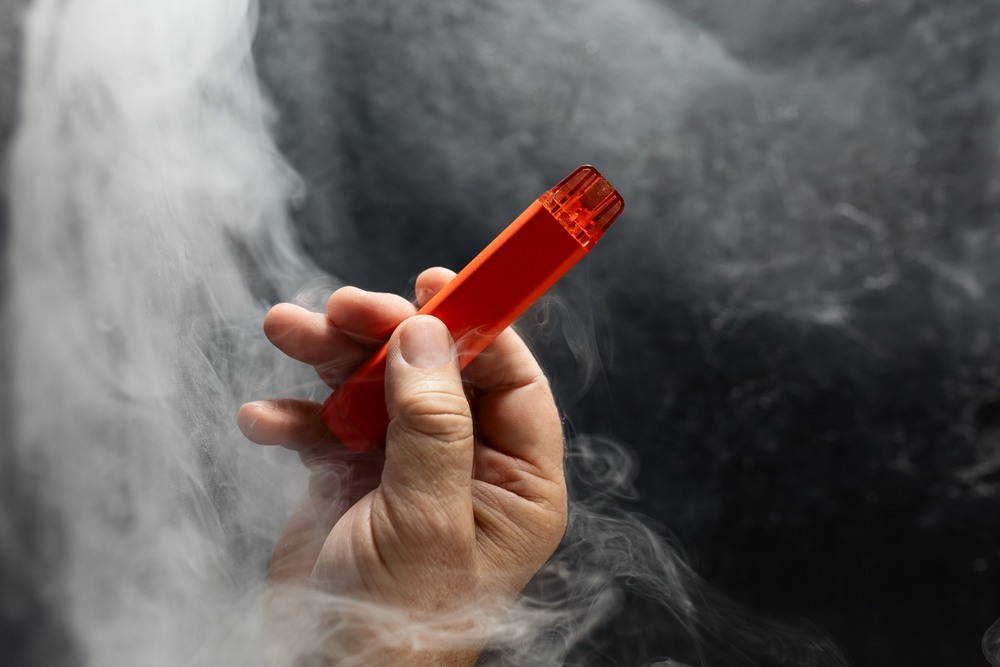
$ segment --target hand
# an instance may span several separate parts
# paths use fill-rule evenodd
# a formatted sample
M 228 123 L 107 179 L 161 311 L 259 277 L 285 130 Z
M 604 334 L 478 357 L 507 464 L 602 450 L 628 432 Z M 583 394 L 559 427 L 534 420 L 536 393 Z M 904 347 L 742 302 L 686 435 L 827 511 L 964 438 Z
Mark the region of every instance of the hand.
M 401 297 L 342 287 L 329 298 L 326 316 L 285 304 L 275 306 L 264 319 L 265 334 L 284 354 L 314 366 L 327 385 L 335 387 L 388 338 L 390 342 L 386 374 L 386 399 L 390 422 L 385 449 L 371 454 L 353 454 L 337 442 L 321 422 L 319 403 L 290 399 L 249 403 L 240 408 L 239 426 L 251 441 L 296 449 L 311 472 L 309 499 L 288 523 L 277 544 L 268 576 L 270 584 L 293 583 L 400 610 L 416 622 L 448 615 L 461 608 L 512 601 L 557 547 L 566 526 L 566 490 L 563 476 L 561 424 L 547 380 L 524 343 L 512 329 L 507 329 L 459 375 L 454 344 L 445 326 L 431 316 L 413 316 L 416 308 Z M 368 661 L 397 664 L 474 664 L 480 646 L 451 647 L 421 652 L 393 646 Z M 455 275 L 439 267 L 422 272 L 416 283 L 418 303 L 424 303 Z

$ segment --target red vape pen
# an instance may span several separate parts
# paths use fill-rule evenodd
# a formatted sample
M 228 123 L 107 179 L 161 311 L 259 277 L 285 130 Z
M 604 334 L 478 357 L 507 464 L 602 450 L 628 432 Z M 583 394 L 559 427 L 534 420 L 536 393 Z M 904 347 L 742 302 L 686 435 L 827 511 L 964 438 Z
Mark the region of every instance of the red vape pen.
M 434 315 L 446 325 L 456 342 L 461 368 L 467 364 L 587 253 L 623 210 L 623 199 L 607 180 L 592 166 L 582 166 L 537 199 L 451 281 L 420 309 L 420 313 Z M 373 450 L 384 442 L 388 421 L 385 400 L 384 377 L 387 348 L 385 344 L 330 396 L 323 407 L 323 419 L 328 428 L 349 448 L 359 451 Z

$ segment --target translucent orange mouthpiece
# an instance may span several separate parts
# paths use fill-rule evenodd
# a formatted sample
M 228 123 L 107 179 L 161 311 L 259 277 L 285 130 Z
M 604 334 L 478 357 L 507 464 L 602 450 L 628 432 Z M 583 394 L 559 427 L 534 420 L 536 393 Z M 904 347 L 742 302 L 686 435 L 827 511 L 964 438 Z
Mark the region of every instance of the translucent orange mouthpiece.
M 585 249 L 595 244 L 624 208 L 623 198 L 615 189 L 593 166 L 585 165 L 578 168 L 554 187 L 539 197 L 541 203 L 571 234 Z

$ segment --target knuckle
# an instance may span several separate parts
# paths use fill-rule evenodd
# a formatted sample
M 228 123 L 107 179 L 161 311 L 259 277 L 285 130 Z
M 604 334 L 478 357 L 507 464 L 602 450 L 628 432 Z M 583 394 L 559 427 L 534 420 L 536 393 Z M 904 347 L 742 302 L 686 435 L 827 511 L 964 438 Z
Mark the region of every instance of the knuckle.
M 444 443 L 453 443 L 471 438 L 473 434 L 473 427 L 470 407 L 465 397 L 446 390 L 427 390 L 412 394 L 402 399 L 398 405 L 398 419 L 401 427 L 426 437 L 431 437 Z

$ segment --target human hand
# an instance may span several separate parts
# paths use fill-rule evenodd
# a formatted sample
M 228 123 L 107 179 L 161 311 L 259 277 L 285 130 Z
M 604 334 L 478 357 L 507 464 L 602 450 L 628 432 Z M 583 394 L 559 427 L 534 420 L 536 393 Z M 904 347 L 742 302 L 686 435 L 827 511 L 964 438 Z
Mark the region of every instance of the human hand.
M 365 455 L 351 452 L 338 443 L 321 422 L 319 403 L 290 399 L 249 403 L 240 408 L 239 425 L 250 441 L 294 448 L 311 472 L 309 499 L 291 519 L 279 539 L 269 571 L 269 582 L 298 584 L 400 610 L 418 622 L 465 607 L 513 600 L 559 544 L 566 524 L 566 492 L 562 466 L 562 427 L 546 378 L 524 343 L 512 329 L 507 329 L 459 375 L 454 343 L 444 325 L 430 315 L 414 317 L 415 307 L 401 297 L 344 287 L 330 296 L 326 316 L 286 304 L 273 307 L 263 323 L 267 337 L 287 355 L 314 366 L 325 382 L 335 388 L 377 348 L 390 339 L 386 373 L 386 399 L 390 422 L 385 449 Z M 479 647 L 464 646 L 419 652 L 393 647 L 374 659 L 397 664 L 473 664 Z M 423 304 L 455 275 L 441 268 L 424 271 L 416 282 L 417 301 Z

